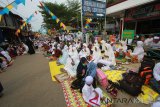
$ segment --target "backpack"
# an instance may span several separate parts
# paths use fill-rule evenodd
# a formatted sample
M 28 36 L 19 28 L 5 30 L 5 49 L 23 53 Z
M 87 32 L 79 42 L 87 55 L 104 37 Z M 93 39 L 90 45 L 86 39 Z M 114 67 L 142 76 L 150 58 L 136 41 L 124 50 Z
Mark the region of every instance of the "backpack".
M 140 77 L 142 77 L 143 81 L 144 84 L 147 85 L 148 85 L 150 81 L 153 76 L 153 69 L 152 71 L 151 67 L 145 67 L 145 69 L 144 67 L 142 71 L 140 71 Z
M 141 63 L 141 68 L 140 66 L 139 73 L 140 77 L 142 77 L 143 81 L 144 84 L 147 85 L 149 84 L 150 80 L 153 76 L 153 69 L 155 65 L 155 61 L 151 59 L 145 58 L 144 59 Z
M 151 59 L 147 58 L 144 58 L 142 62 L 141 61 L 141 66 L 139 70 L 140 71 L 142 71 L 145 67 L 149 67 L 153 70 L 155 65 L 155 61 Z
M 133 96 L 137 96 L 141 93 L 143 92 L 141 91 L 142 83 L 143 83 L 141 78 L 138 74 L 133 72 L 128 72 L 130 73 L 124 73 L 123 76 L 123 80 L 119 81 L 120 85 L 120 88 L 126 92 L 127 93 Z

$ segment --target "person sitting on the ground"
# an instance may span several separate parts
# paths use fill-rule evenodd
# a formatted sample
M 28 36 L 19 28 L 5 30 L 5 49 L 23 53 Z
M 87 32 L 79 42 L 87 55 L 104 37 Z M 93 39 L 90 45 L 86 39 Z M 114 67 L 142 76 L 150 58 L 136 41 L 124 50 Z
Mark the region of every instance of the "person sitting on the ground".
M 144 42 L 144 46 L 151 46 L 151 45 L 153 41 L 153 38 L 150 34 L 149 36 L 145 36 L 147 37 Z
M 102 60 L 101 58 L 98 62 L 103 64 L 107 66 L 114 65 L 116 65 L 115 55 L 114 54 L 113 49 L 110 44 L 106 43 L 105 47 L 106 47 L 105 53 L 104 54 L 102 58 Z
M 98 62 L 101 58 L 101 52 L 98 46 L 94 45 L 96 46 L 93 46 L 92 50 L 93 52 L 92 56 L 94 61 L 93 61 L 96 65 Z
M 156 36 L 155 35 L 153 42 L 151 43 L 151 47 L 154 48 L 160 48 L 160 37 Z
M 101 41 L 101 51 L 104 52 L 105 51 L 105 47 L 106 41 L 102 40 Z
M 71 88 L 76 89 L 82 89 L 83 87 L 83 79 L 85 76 L 87 69 L 87 59 L 84 57 L 82 57 L 77 67 L 77 71 L 76 69 L 77 73 L 76 77 L 77 79 L 76 80 L 72 82 Z
M 115 57 L 119 59 L 121 59 L 125 58 L 125 54 L 127 51 L 127 46 L 125 41 L 121 41 L 121 47 L 120 45 L 118 49 L 116 49 Z
M 11 58 L 15 58 L 18 54 L 17 53 L 17 47 L 12 45 L 10 45 L 7 49 L 8 53 L 9 51 L 9 56 L 11 56 Z
M 154 68 L 153 73 L 154 77 L 159 83 L 160 85 L 160 63 L 157 63 Z
M 127 55 L 129 57 L 131 57 L 133 63 L 134 62 L 141 62 L 143 60 L 144 54 L 143 42 L 141 41 L 137 41 L 137 45 L 134 50 L 134 51 Z
M 65 65 L 67 61 L 68 56 L 69 58 L 68 51 L 68 47 L 69 46 L 65 45 L 62 51 L 62 58 L 61 56 L 58 60 L 58 63 Z
M 79 59 L 78 54 L 76 47 L 74 47 L 73 46 L 72 51 L 69 52 L 69 58 L 68 56 L 66 64 L 64 68 L 64 69 L 68 74 L 70 77 L 70 79 L 73 78 L 77 77 L 76 76 L 76 72 L 77 74 L 76 70 L 79 63 Z
M 83 81 L 85 80 L 86 77 L 88 76 L 92 76 L 94 78 L 94 81 L 93 81 L 93 87 L 95 88 L 96 87 L 96 69 L 97 69 L 97 65 L 93 62 L 93 59 L 92 56 L 87 56 L 87 62 L 88 64 L 87 64 L 87 71 L 86 71 L 86 74 L 85 77 L 83 78 Z M 80 89 L 80 93 L 82 91 L 82 89 Z M 84 82 L 83 83 L 84 83 Z M 84 85 L 84 84 L 83 84 Z
M 6 69 L 8 65 L 7 62 L 7 61 L 1 53 L 0 56 L 0 66 L 1 70 L 2 70 Z
M 9 53 L 5 51 L 1 48 L 0 47 L 0 52 L 4 57 L 7 61 L 8 65 L 11 65 L 13 63 L 12 59 L 9 55 Z
M 106 100 L 104 96 L 103 98 L 102 90 L 100 88 L 96 88 L 94 89 L 92 85 L 93 81 L 93 77 L 91 76 L 87 76 L 85 79 L 85 84 L 82 90 L 82 96 L 85 102 L 92 106 L 100 106 L 101 104 L 101 100 Z M 106 103 L 108 102 L 106 101 L 105 101 Z
M 51 57 L 51 60 L 56 60 L 62 56 L 62 51 L 60 49 L 56 49 L 52 51 L 54 52 L 53 53 Z
M 83 45 L 83 49 L 79 52 L 79 57 L 81 58 L 82 57 L 86 57 L 90 55 L 90 51 L 88 47 L 87 48 L 87 44 L 84 43 Z

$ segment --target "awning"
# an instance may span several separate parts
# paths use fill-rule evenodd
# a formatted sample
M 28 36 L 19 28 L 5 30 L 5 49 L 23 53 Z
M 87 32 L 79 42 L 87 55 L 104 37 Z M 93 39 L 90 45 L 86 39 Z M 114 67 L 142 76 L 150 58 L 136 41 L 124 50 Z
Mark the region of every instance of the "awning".
M 125 1 L 121 3 L 117 4 L 107 8 L 106 10 L 106 14 L 108 15 L 114 13 L 124 10 L 138 6 L 148 3 L 155 1 L 157 0 L 128 0 L 126 1 Z

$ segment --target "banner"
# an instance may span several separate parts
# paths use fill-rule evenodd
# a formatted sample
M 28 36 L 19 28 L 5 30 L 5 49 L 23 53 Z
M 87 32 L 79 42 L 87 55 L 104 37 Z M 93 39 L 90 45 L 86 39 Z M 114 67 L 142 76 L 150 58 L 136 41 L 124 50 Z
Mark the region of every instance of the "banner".
M 124 30 L 123 33 L 123 39 L 134 39 L 135 31 L 136 30 Z
M 18 28 L 15 34 L 16 35 L 18 36 L 19 32 L 20 34 L 20 30 L 22 30 L 27 24 L 28 23 L 29 23 L 34 16 L 36 13 L 37 15 L 37 11 L 36 11 L 31 15 L 30 16 L 24 23 L 23 21 L 23 23 L 19 28 L 19 30 Z
M 1 10 L 0 11 L 0 22 L 2 17 L 4 14 L 9 14 L 9 12 L 14 6 L 17 10 L 17 5 L 21 4 L 21 3 L 25 5 L 25 0 L 17 0 L 13 1 L 13 2 L 9 4 Z
M 106 14 L 106 0 L 82 0 L 82 8 L 83 16 L 90 17 L 104 17 Z
M 41 1 L 40 3 L 41 7 L 43 7 L 48 14 L 51 15 L 51 16 L 54 21 L 55 19 L 58 24 L 60 22 L 60 27 L 63 27 L 64 30 L 66 30 L 66 27 L 63 22 L 62 22 L 49 10 Z

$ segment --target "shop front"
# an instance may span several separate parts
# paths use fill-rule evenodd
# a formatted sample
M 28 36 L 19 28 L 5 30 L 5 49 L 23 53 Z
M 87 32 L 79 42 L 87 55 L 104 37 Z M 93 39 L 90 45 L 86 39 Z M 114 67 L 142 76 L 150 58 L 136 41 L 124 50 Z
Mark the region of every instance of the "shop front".
M 124 24 L 124 30 L 134 30 L 135 32 L 135 34 L 140 35 L 148 35 L 152 34 L 156 35 L 160 35 L 160 2 L 154 2 L 152 3 L 151 3 L 141 6 L 135 8 L 129 9 L 125 11 Z

